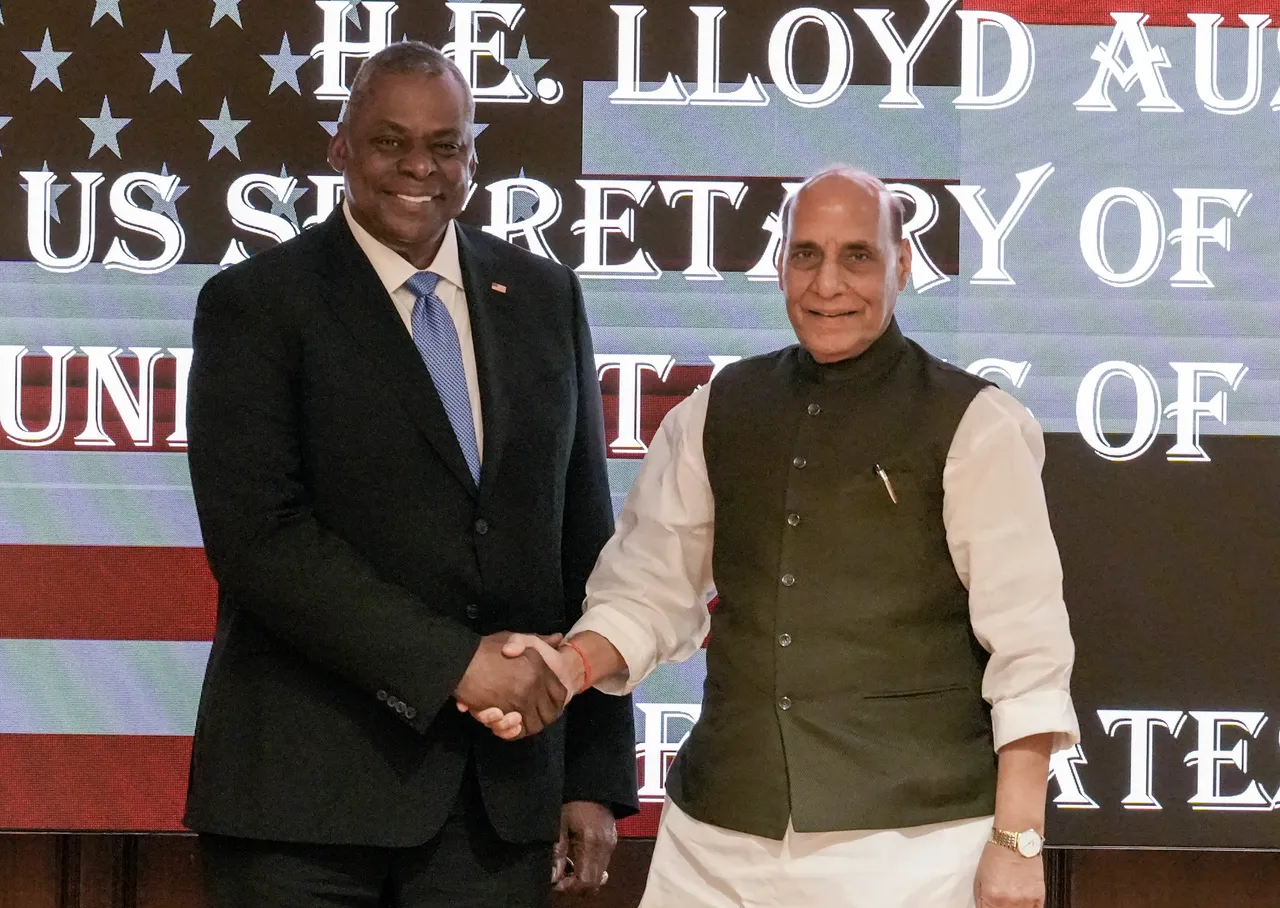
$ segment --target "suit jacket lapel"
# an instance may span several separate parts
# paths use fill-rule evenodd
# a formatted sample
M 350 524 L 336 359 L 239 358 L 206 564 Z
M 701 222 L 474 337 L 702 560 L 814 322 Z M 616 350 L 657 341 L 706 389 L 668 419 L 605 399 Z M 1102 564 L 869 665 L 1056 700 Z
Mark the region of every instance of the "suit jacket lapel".
M 368 356 L 374 370 L 390 387 L 394 396 L 402 403 L 410 419 L 438 453 L 448 468 L 469 491 L 476 493 L 476 487 L 443 406 L 419 353 L 374 269 L 352 235 L 339 208 L 326 223 L 315 228 L 329 232 L 329 253 L 318 265 L 318 272 L 326 283 L 325 300 Z
M 457 237 L 464 285 L 471 325 L 481 399 L 481 413 L 484 437 L 480 485 L 482 490 L 494 481 L 509 435 L 509 402 L 501 366 L 504 361 L 501 310 L 506 297 L 491 289 L 497 266 L 492 256 L 471 236 L 471 229 L 457 223 Z

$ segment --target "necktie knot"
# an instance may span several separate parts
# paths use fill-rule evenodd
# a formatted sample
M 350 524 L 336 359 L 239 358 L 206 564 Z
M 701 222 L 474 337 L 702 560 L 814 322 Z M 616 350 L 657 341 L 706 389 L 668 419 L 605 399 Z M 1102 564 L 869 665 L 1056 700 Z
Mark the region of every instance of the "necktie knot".
M 440 278 L 438 274 L 426 270 L 417 272 L 405 282 L 405 286 L 419 299 L 433 294 Z

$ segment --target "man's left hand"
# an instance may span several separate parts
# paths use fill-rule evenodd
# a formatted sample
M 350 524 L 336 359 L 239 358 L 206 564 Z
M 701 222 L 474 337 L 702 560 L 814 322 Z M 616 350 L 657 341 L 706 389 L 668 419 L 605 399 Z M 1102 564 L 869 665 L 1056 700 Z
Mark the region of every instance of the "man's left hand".
M 574 801 L 563 804 L 560 840 L 553 849 L 552 881 L 556 892 L 578 895 L 595 893 L 607 878 L 607 867 L 617 840 L 615 821 L 612 811 L 603 804 L 589 801 Z
M 985 847 L 980 861 L 975 882 L 975 896 L 977 908 L 1045 908 L 1045 887 L 1043 861 L 1041 857 L 1026 858 L 1008 849 L 989 842 Z

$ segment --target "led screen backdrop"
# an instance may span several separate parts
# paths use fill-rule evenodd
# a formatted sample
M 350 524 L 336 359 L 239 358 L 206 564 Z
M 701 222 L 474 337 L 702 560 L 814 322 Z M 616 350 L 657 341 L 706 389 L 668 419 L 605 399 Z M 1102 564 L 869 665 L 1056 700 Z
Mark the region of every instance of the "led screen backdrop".
M 214 587 L 204 565 L 186 469 L 184 409 L 195 293 L 216 269 L 290 237 L 333 211 L 341 192 L 324 154 L 359 59 L 404 35 L 448 46 L 477 93 L 479 176 L 465 218 L 578 270 L 586 289 L 606 406 L 614 499 L 620 505 L 661 416 L 727 361 L 791 342 L 773 270 L 779 203 L 802 177 L 831 162 L 851 161 L 887 179 L 906 201 L 916 266 L 899 308 L 903 328 L 937 355 L 994 379 L 1032 409 L 1049 434 L 1046 482 L 1079 650 L 1075 689 L 1085 740 L 1053 764 L 1049 838 L 1058 844 L 1279 847 L 1280 759 L 1276 658 L 1280 480 L 1280 317 L 1274 290 L 1280 269 L 1280 15 L 1275 3 L 1112 4 L 925 1 L 809 7 L 787 0 L 730 3 L 448 2 L 48 0 L 0 5 L 0 829 L 176 830 L 197 698 L 212 625 Z M 652 831 L 671 757 L 698 713 L 702 660 L 658 672 L 637 695 L 637 758 L 647 811 L 626 831 Z

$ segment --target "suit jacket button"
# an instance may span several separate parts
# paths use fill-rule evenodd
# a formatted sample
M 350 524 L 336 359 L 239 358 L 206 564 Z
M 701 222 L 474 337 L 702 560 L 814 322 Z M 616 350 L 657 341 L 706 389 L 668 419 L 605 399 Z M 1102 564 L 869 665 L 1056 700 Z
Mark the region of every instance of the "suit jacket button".
M 416 709 L 412 707 L 407 707 L 404 714 L 407 719 L 411 720 L 415 718 L 417 713 Z
M 397 701 L 395 708 L 397 712 L 403 715 L 407 713 L 407 708 L 406 704 L 402 701 Z
M 383 690 L 379 690 L 376 694 L 377 699 L 384 702 L 388 700 L 388 695 L 387 691 Z
M 478 518 L 474 524 L 474 529 L 477 535 L 485 535 L 489 530 L 489 525 L 484 518 Z
M 473 620 L 478 618 L 480 613 L 478 605 L 471 603 L 466 606 L 465 613 L 468 618 Z

